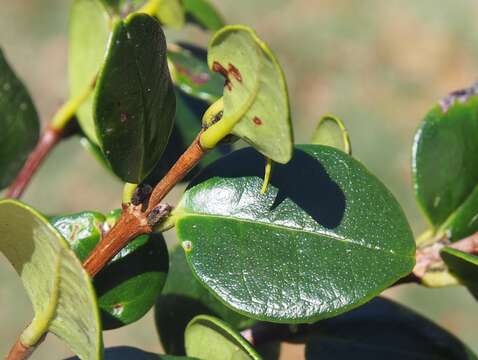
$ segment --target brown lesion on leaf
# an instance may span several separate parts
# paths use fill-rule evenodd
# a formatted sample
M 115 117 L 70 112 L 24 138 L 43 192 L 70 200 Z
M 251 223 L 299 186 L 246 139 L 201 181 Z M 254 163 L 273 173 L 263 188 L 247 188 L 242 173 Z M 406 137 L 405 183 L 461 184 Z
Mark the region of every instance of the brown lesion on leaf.
M 263 123 L 263 122 L 259 117 L 255 116 L 253 119 L 253 123 L 258 126 L 262 125 Z
M 448 95 L 442 98 L 439 102 L 439 104 L 443 112 L 446 113 L 450 108 L 453 105 L 457 102 L 461 103 L 465 103 L 470 97 L 478 94 L 478 82 L 470 87 L 458 90 L 452 92 Z
M 217 61 L 214 61 L 212 66 L 212 70 L 215 72 L 219 73 L 226 79 L 225 84 L 226 89 L 230 91 L 232 90 L 232 84 L 229 75 L 232 75 L 238 82 L 242 82 L 242 76 L 240 72 L 233 64 L 229 63 L 228 65 L 228 69 L 227 69 Z

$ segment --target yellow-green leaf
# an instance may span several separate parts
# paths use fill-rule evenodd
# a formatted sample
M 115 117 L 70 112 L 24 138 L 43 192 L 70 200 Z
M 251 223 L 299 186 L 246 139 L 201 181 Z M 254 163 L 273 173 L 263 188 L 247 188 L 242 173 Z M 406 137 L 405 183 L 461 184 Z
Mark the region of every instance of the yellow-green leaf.
M 347 131 L 344 125 L 340 119 L 336 117 L 330 115 L 326 115 L 320 119 L 314 134 L 311 139 L 311 143 L 314 144 L 331 146 L 341 150 L 350 155 L 351 153 L 351 146 L 349 136 Z
M 236 25 L 225 27 L 215 34 L 208 48 L 208 65 L 214 71 L 223 75 L 226 80 L 223 97 L 224 105 L 222 118 L 206 130 L 201 137 L 201 142 L 204 147 L 211 148 L 226 136 L 231 133 L 240 137 L 249 143 L 261 153 L 276 162 L 286 163 L 291 159 L 293 150 L 293 134 L 290 119 L 289 103 L 286 83 L 282 70 L 270 49 L 256 34 L 253 30 L 244 26 Z
M 20 338 L 23 344 L 27 346 L 33 346 L 48 330 L 66 342 L 72 351 L 82 359 L 101 359 L 103 352 L 100 318 L 94 290 L 89 277 L 74 253 L 56 229 L 37 211 L 26 205 L 14 200 L 2 200 L 0 204 L 0 250 L 6 257 L 20 276 L 27 293 L 33 305 L 35 316 L 31 324 L 25 329 Z

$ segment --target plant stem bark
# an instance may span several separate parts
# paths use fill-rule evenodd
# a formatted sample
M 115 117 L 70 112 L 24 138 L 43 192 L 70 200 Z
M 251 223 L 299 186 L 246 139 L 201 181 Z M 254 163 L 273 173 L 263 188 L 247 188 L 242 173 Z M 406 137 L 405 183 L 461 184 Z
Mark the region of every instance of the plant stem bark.
M 12 347 L 9 353 L 5 359 L 8 360 L 24 360 L 29 358 L 37 347 L 37 346 L 43 342 L 46 336 L 46 334 L 40 338 L 40 340 L 33 346 L 26 346 L 21 342 L 20 338 L 20 336 Z
M 7 192 L 6 197 L 10 198 L 19 199 L 26 189 L 33 176 L 46 157 L 58 142 L 61 140 L 63 133 L 63 129 L 56 129 L 51 126 L 48 126 L 43 133 L 39 140 L 35 148 L 29 156 L 26 162 Z
M 98 244 L 83 264 L 84 267 L 92 278 L 105 266 L 110 259 L 114 256 L 130 241 L 139 235 L 151 233 L 153 225 L 148 223 L 148 215 L 154 210 L 177 183 L 182 180 L 190 170 L 196 166 L 198 162 L 202 159 L 206 152 L 201 146 L 199 140 L 201 132 L 189 147 L 181 156 L 160 182 L 154 188 L 149 199 L 149 203 L 146 210 L 142 212 L 142 205 L 123 204 L 123 210 L 120 218 L 116 224 Z

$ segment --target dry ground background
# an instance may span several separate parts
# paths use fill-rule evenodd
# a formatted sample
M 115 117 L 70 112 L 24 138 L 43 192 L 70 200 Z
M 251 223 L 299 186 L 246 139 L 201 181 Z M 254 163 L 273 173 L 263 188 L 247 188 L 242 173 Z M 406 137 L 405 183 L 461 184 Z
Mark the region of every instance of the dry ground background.
M 306 142 L 319 116 L 329 112 L 340 116 L 349 128 L 355 155 L 386 183 L 402 204 L 417 235 L 425 229 L 425 223 L 414 201 L 410 179 L 410 155 L 414 130 L 425 113 L 437 99 L 449 91 L 469 85 L 478 77 L 478 3 L 474 0 L 243 0 L 214 0 L 229 23 L 243 23 L 254 27 L 276 53 L 285 70 L 289 86 L 297 142 Z M 0 43 L 17 71 L 28 84 L 43 120 L 48 120 L 67 95 L 67 24 L 69 0 L 2 0 L 0 7 Z M 118 206 L 121 184 L 104 173 L 98 164 L 81 149 L 77 141 L 70 140 L 55 150 L 35 179 L 23 200 L 47 213 L 73 212 L 88 209 L 107 210 Z M 478 340 L 476 336 L 478 306 L 464 289 L 427 290 L 412 285 L 391 290 L 385 294 L 421 312 L 464 339 L 477 352 Z M 32 315 L 29 303 L 15 275 L 0 258 L 0 354 L 4 354 Z M 123 329 L 105 333 L 105 343 L 109 346 L 123 344 L 135 346 L 152 351 L 161 351 L 150 313 L 139 322 Z M 59 359 L 69 354 L 68 350 L 51 336 L 33 359 Z M 208 37 L 189 27 L 184 33 L 169 32 L 169 39 L 185 39 L 205 44 Z M 295 359 L 303 350 L 299 347 L 289 347 L 282 358 Z M 167 234 L 171 242 L 175 234 Z M 178 198 L 179 192 L 171 197 Z

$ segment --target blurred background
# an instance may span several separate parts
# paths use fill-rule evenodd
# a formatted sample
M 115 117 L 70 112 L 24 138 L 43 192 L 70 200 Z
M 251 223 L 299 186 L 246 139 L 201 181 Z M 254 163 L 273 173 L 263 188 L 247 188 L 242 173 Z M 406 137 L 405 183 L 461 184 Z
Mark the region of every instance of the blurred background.
M 359 0 L 212 0 L 221 11 L 228 23 L 242 23 L 253 27 L 275 52 L 285 71 L 288 83 L 297 143 L 306 142 L 320 116 L 330 112 L 343 119 L 350 132 L 354 155 L 388 186 L 402 205 L 417 236 L 427 227 L 414 199 L 410 173 L 411 147 L 415 129 L 424 115 L 439 98 L 452 90 L 468 86 L 478 78 L 478 3 L 474 0 Z M 67 70 L 67 40 L 69 0 L 17 0 L 2 1 L 0 13 L 0 44 L 14 68 L 26 83 L 35 101 L 43 122 L 48 121 L 58 107 L 68 97 Z M 119 207 L 122 184 L 107 174 L 90 155 L 83 150 L 75 138 L 58 146 L 34 179 L 23 200 L 47 214 L 82 211 L 86 209 L 104 211 Z M 391 297 L 429 317 L 461 338 L 478 353 L 478 306 L 465 289 L 445 289 L 433 290 L 407 285 L 386 291 L 385 296 Z M 5 354 L 15 339 L 32 317 L 31 306 L 16 275 L 1 257 L 0 271 L 0 354 Z M 130 345 L 156 352 L 161 351 L 150 312 L 145 318 L 129 327 L 105 333 L 105 345 Z M 35 353 L 33 359 L 61 359 L 70 353 L 54 336 L 49 336 L 46 344 Z M 207 45 L 208 35 L 188 26 L 183 32 L 167 32 L 168 41 L 180 39 Z M 282 357 L 292 359 L 304 352 L 300 345 L 288 346 Z M 180 194 L 180 188 L 169 199 L 173 204 Z M 166 234 L 170 241 L 174 241 L 174 232 Z

